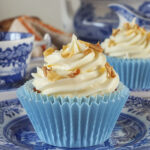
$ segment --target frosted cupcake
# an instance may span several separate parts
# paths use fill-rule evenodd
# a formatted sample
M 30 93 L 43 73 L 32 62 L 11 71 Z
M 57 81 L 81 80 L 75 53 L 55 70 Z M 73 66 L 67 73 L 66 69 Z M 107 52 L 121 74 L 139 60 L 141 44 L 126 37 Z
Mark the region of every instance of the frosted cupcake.
M 132 23 L 126 23 L 121 27 L 117 29 L 114 29 L 112 35 L 102 43 L 102 48 L 104 49 L 104 53 L 108 56 L 108 61 L 114 68 L 119 75 L 122 82 L 131 89 L 133 90 L 137 90 L 148 89 L 150 88 L 150 32 L 147 32 L 144 28 L 140 27 L 133 21 Z
M 27 82 L 25 85 L 18 89 L 17 94 L 30 119 L 33 126 L 39 137 L 42 141 L 54 146 L 67 147 L 84 147 L 97 145 L 103 142 L 109 138 L 121 111 L 129 95 L 129 90 L 120 82 L 117 74 L 111 66 L 106 62 L 106 58 L 101 51 L 103 51 L 99 44 L 95 44 L 95 45 L 78 40 L 74 34 L 71 43 L 62 47 L 64 48 L 60 51 L 49 48 L 44 53 L 45 64 L 44 64 L 43 68 L 37 68 L 37 73 L 32 74 L 33 76 L 33 80 Z

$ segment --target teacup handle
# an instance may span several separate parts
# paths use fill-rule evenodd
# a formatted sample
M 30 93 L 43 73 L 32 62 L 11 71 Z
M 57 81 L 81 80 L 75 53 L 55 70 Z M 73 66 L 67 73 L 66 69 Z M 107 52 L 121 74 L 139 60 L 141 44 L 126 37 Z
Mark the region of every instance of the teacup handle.
M 34 47 L 38 47 L 44 45 L 46 45 L 46 49 L 52 45 L 50 44 L 52 44 L 50 35 L 49 35 L 47 32 L 44 36 L 43 40 L 39 41 L 35 41 L 34 43 Z

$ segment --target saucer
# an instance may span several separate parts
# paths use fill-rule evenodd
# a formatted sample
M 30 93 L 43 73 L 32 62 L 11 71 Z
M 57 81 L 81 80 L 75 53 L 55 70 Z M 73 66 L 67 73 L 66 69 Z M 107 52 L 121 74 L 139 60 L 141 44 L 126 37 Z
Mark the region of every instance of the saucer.
M 6 94 L 7 95 L 7 99 L 14 98 L 16 98 L 16 89 L 22 85 L 24 84 L 22 83 L 24 83 L 31 78 L 31 73 L 36 72 L 36 67 L 39 66 L 39 67 L 42 66 L 43 62 L 43 57 L 37 57 L 39 58 L 35 58 L 31 59 L 31 60 L 27 68 L 27 72 L 25 77 L 24 80 L 23 80 L 20 82 L 16 84 L 14 84 L 13 83 L 12 88 L 2 89 L 0 89 L 0 100 L 2 100 L 6 98 Z
M 129 97 L 128 101 L 122 111 L 115 127 L 110 138 L 107 141 L 100 145 L 96 146 L 83 148 L 77 150 L 133 150 L 131 149 L 138 150 L 146 150 L 150 149 L 150 101 L 145 99 L 133 97 Z M 0 101 L 0 150 L 49 150 L 53 149 L 60 150 L 70 150 L 66 148 L 55 147 L 44 143 L 40 140 L 34 130 L 23 108 L 17 99 L 10 99 L 6 100 Z

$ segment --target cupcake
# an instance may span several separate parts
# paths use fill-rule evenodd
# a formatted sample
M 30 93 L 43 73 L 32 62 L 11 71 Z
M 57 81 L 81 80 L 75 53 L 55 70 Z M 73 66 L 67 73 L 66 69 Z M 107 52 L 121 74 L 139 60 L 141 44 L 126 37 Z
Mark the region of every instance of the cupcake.
M 92 146 L 100 144 L 109 138 L 121 111 L 129 95 L 129 91 L 127 87 L 122 84 L 119 80 L 119 76 L 110 65 L 106 62 L 106 58 L 102 52 L 103 50 L 99 44 L 91 44 L 83 41 L 77 40 L 77 36 L 73 35 L 71 43 L 66 45 L 60 50 L 47 49 L 44 53 L 44 57 L 45 63 L 42 68 L 37 68 L 37 73 L 32 73 L 33 79 L 27 82 L 17 90 L 17 95 L 21 103 L 25 109 L 30 120 L 37 134 L 42 141 L 51 145 L 62 147 L 68 147 L 72 148 Z
M 102 43 L 102 48 L 104 49 L 104 53 L 107 55 L 107 59 L 108 61 L 114 68 L 119 75 L 120 79 L 126 86 L 132 90 L 140 90 L 149 89 L 150 87 L 150 32 L 147 32 L 144 28 L 140 27 L 134 21 L 131 23 L 127 23 L 123 24 L 120 28 L 116 29 L 114 29 L 111 36 Z

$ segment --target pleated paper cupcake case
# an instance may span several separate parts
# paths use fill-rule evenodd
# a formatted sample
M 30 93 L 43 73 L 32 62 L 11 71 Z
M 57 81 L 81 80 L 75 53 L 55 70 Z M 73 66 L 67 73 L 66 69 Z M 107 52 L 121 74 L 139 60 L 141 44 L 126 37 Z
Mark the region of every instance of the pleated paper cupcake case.
M 124 59 L 112 57 L 108 57 L 107 55 L 107 61 L 112 65 L 115 70 L 119 75 L 120 79 L 129 89 L 134 90 L 143 90 L 150 89 L 150 60 L 148 59 Z
M 128 89 L 121 84 L 118 89 L 119 92 L 115 92 L 112 94 L 104 96 L 105 97 L 97 96 L 96 98 L 92 97 L 86 98 L 87 97 L 79 98 L 76 97 L 72 98 L 67 97 L 65 98 L 59 97 L 45 96 L 36 93 L 31 90 L 32 87 L 30 81 L 24 86 L 20 88 L 17 92 L 17 94 L 23 106 L 26 110 L 35 130 L 42 141 L 47 143 L 51 145 L 63 147 L 84 147 L 97 145 L 109 138 L 113 128 L 119 116 L 121 110 L 128 97 L 129 93 Z

